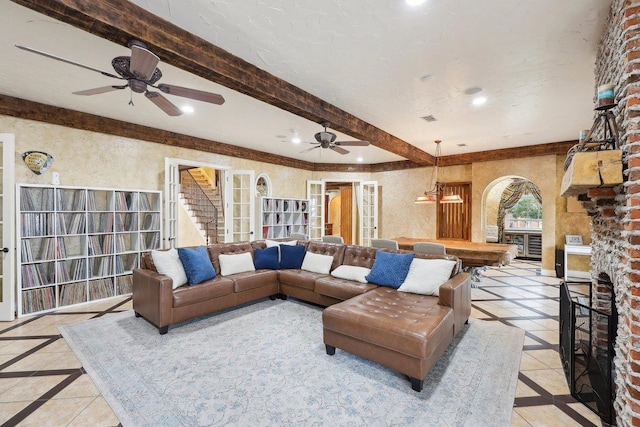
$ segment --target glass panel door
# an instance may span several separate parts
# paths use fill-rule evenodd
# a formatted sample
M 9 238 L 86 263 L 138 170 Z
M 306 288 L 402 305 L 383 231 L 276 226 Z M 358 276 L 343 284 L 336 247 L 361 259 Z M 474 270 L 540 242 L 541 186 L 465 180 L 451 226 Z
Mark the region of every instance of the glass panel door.
M 325 191 L 325 186 L 323 181 L 307 181 L 307 198 L 310 204 L 309 209 L 309 225 L 308 227 L 310 240 L 321 240 L 324 233 L 324 226 L 325 220 L 324 211 L 325 199 L 324 195 Z
M 360 192 L 362 200 L 359 204 L 362 208 L 360 222 L 360 232 L 361 240 L 360 244 L 364 246 L 371 246 L 371 239 L 378 238 L 378 185 L 377 181 L 365 181 L 361 183 L 362 189 Z
M 165 158 L 165 231 L 166 241 L 163 246 L 167 248 L 176 247 L 178 235 L 178 213 L 179 175 L 179 164 L 177 159 Z
M 0 162 L 1 173 L 0 198 L 0 230 L 2 243 L 1 252 L 2 259 L 0 263 L 0 283 L 2 288 L 0 306 L 0 320 L 5 321 L 9 321 L 15 319 L 14 294 L 14 261 L 15 253 L 14 246 L 15 242 L 14 223 L 14 199 L 15 195 L 14 184 L 14 154 L 15 140 L 13 134 L 0 134 L 1 155 Z M 6 164 L 3 159 L 7 160 Z
M 254 172 L 250 170 L 234 170 L 226 172 L 225 222 L 226 226 L 226 242 L 233 242 L 250 241 L 255 240 L 255 234 L 254 232 L 255 222 L 254 218 L 255 214 L 255 183 Z

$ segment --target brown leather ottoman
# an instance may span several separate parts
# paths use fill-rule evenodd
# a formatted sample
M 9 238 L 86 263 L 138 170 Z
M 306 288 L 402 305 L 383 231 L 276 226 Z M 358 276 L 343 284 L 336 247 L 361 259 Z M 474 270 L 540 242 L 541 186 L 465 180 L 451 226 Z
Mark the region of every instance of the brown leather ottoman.
M 392 288 L 381 287 L 326 308 L 323 312 L 323 333 L 327 354 L 333 355 L 337 348 L 403 373 L 409 377 L 413 390 L 422 391 L 424 378 L 446 349 L 454 337 L 454 317 L 452 308 L 438 304 L 439 298 L 435 296 L 429 296 L 400 292 Z

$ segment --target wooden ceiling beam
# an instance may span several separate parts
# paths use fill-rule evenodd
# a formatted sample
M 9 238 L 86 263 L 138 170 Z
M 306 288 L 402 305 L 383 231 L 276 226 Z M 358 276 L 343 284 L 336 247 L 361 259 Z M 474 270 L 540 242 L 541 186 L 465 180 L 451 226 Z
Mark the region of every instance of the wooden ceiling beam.
M 16 3 L 45 15 L 126 47 L 129 40 L 136 39 L 142 41 L 165 62 L 184 70 L 320 124 L 328 120 L 332 129 L 369 142 L 373 145 L 421 165 L 431 165 L 435 162 L 433 156 L 398 138 L 289 83 L 194 35 L 126 0 L 11 0 Z
M 0 115 L 8 116 L 54 124 L 73 128 L 185 148 L 211 153 L 311 171 L 322 172 L 357 172 L 364 173 L 387 172 L 425 167 L 412 161 L 401 161 L 372 164 L 355 164 L 313 163 L 251 149 L 135 124 L 35 102 L 0 94 Z M 510 160 L 547 155 L 564 155 L 577 141 L 562 142 L 487 151 L 440 157 L 440 166 L 454 166 L 486 161 Z
M 149 127 L 86 113 L 25 100 L 0 94 L 0 115 L 4 115 L 59 125 L 67 127 L 151 142 L 172 146 L 256 161 L 312 171 L 316 167 L 314 163 L 277 155 L 247 148 Z
M 449 166 L 469 164 L 480 162 L 503 160 L 512 160 L 522 158 L 535 157 L 547 155 L 559 155 L 566 154 L 569 149 L 578 142 L 578 140 L 553 143 L 532 145 L 512 148 L 491 150 L 439 157 L 439 166 Z

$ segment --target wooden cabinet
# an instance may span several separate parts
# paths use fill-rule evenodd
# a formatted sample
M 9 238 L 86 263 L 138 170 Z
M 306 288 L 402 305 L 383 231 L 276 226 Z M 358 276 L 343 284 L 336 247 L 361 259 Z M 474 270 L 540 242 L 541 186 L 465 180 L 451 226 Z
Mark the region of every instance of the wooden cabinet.
M 161 192 L 149 191 L 30 185 L 18 185 L 17 190 L 17 245 L 19 249 L 17 262 L 18 310 L 19 316 L 130 293 L 132 282 L 132 270 L 138 267 L 141 253 L 161 247 Z

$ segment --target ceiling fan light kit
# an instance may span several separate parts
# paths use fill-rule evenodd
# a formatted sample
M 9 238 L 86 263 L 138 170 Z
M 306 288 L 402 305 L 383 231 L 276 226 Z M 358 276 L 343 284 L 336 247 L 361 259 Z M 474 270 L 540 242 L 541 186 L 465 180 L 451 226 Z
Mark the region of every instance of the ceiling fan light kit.
M 440 146 L 441 140 L 435 140 L 436 145 L 435 160 L 435 164 L 432 170 L 431 182 L 433 185 L 430 190 L 426 191 L 421 195 L 416 198 L 414 202 L 417 204 L 433 204 L 438 203 L 448 204 L 463 203 L 463 199 L 458 194 L 442 195 L 445 185 L 439 181 L 438 175 L 439 163 L 439 159 L 441 154 L 441 150 Z
M 320 123 L 324 127 L 324 131 L 317 132 L 314 136 L 317 142 L 305 142 L 313 145 L 313 146 L 300 152 L 301 153 L 305 153 L 313 150 L 317 148 L 330 149 L 340 154 L 344 155 L 349 154 L 349 151 L 340 147 L 345 146 L 369 146 L 369 141 L 336 141 L 337 135 L 334 133 L 326 130 L 331 125 L 327 122 Z
M 113 85 L 73 92 L 72 94 L 89 96 L 127 88 L 136 93 L 143 93 L 145 97 L 169 116 L 179 116 L 184 112 L 165 97 L 161 93 L 182 97 L 204 102 L 220 105 L 225 101 L 221 95 L 200 90 L 165 84 L 154 85 L 162 78 L 162 73 L 157 66 L 161 59 L 148 49 L 145 44 L 137 40 L 132 40 L 127 44 L 131 51 L 131 56 L 119 56 L 112 59 L 112 66 L 117 75 L 110 73 L 73 61 L 25 46 L 15 45 L 20 49 L 83 68 L 100 73 L 105 76 L 127 81 L 122 85 Z M 156 89 L 160 92 L 150 91 L 149 87 Z M 133 105 L 132 100 L 128 104 Z

